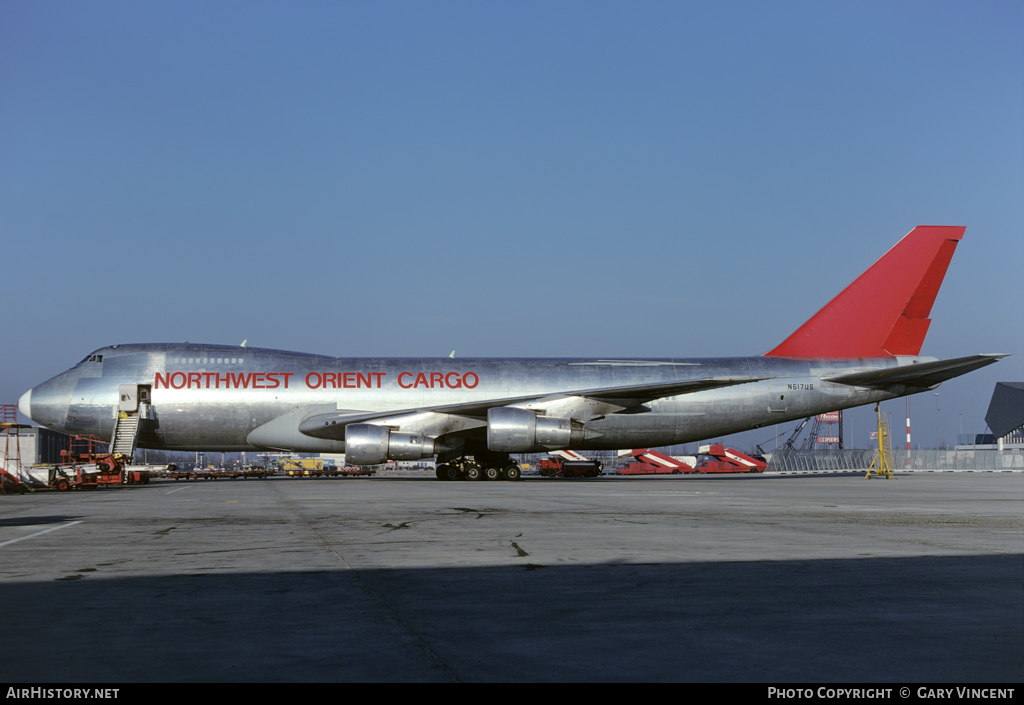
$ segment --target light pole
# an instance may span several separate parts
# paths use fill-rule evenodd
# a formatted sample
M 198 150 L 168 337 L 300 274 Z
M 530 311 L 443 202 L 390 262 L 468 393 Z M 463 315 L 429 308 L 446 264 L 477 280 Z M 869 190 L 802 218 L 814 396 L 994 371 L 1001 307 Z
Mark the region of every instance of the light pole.
M 939 448 L 939 393 L 934 393 L 936 404 L 936 450 L 940 449 Z
M 911 436 L 910 425 L 909 402 L 909 394 L 906 398 L 906 440 L 908 455 L 911 450 Z

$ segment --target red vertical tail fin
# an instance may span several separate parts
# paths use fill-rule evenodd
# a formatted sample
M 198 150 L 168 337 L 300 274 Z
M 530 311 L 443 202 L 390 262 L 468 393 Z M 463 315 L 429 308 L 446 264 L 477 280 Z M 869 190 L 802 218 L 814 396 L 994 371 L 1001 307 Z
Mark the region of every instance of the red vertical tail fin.
M 903 238 L 880 259 L 782 343 L 765 355 L 777 357 L 872 357 L 919 354 L 930 323 L 929 314 L 955 249 L 966 229 L 960 226 L 918 226 Z

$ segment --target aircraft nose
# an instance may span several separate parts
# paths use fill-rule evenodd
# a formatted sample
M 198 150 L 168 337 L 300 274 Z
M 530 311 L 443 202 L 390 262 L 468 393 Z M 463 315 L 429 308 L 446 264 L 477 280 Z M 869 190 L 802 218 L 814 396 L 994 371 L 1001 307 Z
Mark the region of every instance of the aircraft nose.
M 78 373 L 74 371 L 68 371 L 32 388 L 20 397 L 18 405 L 20 413 L 26 416 L 35 423 L 55 430 L 62 431 L 69 409 L 73 392 L 78 381 Z
M 18 404 L 18 408 L 21 414 L 31 420 L 31 404 L 32 390 L 30 389 L 19 398 Z

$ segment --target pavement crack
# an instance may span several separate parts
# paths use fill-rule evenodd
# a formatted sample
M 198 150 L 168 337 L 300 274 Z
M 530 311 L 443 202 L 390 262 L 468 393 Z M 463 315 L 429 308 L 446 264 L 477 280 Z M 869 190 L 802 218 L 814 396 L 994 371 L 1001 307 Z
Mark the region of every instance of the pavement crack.
M 506 511 L 505 509 L 489 508 L 478 509 L 461 507 L 453 507 L 452 510 L 469 514 L 477 514 L 476 518 L 479 519 L 487 515 L 502 513 Z

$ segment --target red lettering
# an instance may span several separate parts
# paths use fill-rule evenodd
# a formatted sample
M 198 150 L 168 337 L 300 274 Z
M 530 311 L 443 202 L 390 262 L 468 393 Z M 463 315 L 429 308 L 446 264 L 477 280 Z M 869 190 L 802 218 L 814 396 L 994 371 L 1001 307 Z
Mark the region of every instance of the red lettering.
M 356 386 L 360 388 L 364 386 L 364 375 L 361 373 L 357 373 L 357 384 Z M 369 373 L 365 375 L 365 386 L 370 389 L 371 386 L 371 374 Z
M 349 372 L 343 373 L 344 388 L 355 388 L 356 386 L 354 379 L 356 373 Z
M 476 387 L 479 383 L 479 379 L 476 373 L 468 372 L 463 375 L 462 380 L 465 387 L 471 389 Z M 470 385 L 469 378 L 471 375 L 473 378 L 473 383 Z
M 287 389 L 289 388 L 289 378 L 295 373 L 280 373 L 278 374 L 283 374 L 284 378 L 284 388 Z
M 399 386 L 405 389 L 411 388 L 414 385 L 410 384 L 403 384 L 402 378 L 407 375 L 411 377 L 413 373 L 409 372 L 404 372 L 399 374 L 398 378 L 398 382 Z
M 169 379 L 171 386 L 175 389 L 181 389 L 185 387 L 187 380 L 187 376 L 182 372 L 175 372 L 170 375 Z M 175 383 L 175 378 L 180 375 L 181 379 L 180 383 Z
M 444 377 L 443 373 L 437 372 L 432 372 L 430 375 L 430 387 L 434 389 L 435 385 L 444 388 L 443 376 Z
M 194 381 L 196 388 L 201 388 L 201 381 L 202 373 L 195 372 L 197 373 L 188 373 L 188 388 L 191 389 Z
M 418 373 L 413 387 L 419 387 L 421 384 L 426 387 L 429 386 L 427 379 L 425 374 L 421 372 L 422 373 Z
M 205 388 L 210 389 L 210 380 L 211 376 L 216 376 L 217 373 L 211 372 L 202 373 L 205 378 Z
M 457 372 L 449 372 L 445 377 L 445 385 L 449 388 L 461 388 L 462 384 L 461 378 Z M 452 376 L 456 377 L 455 378 L 455 382 L 452 381 Z
M 237 389 L 240 385 L 243 388 L 248 388 L 250 381 L 252 377 L 252 373 L 248 374 L 244 374 L 240 373 L 236 375 L 233 373 L 229 373 L 232 377 L 233 386 Z
M 164 375 L 160 373 L 155 373 L 154 388 L 157 389 L 161 388 L 161 383 L 164 388 L 170 388 L 168 383 L 168 379 Z
M 218 374 L 216 381 L 216 388 L 219 389 L 223 381 L 225 388 L 230 388 L 231 384 L 231 373 L 227 373 L 223 375 Z
M 253 376 L 252 385 L 254 389 L 262 389 L 266 387 L 262 384 L 257 384 L 257 382 L 264 382 L 265 380 L 266 373 L 254 373 Z
M 379 388 L 381 387 L 381 378 L 387 374 L 388 373 L 378 372 L 376 373 L 372 373 L 376 378 L 376 387 Z
M 322 374 L 322 387 L 327 388 L 329 383 L 332 388 L 338 388 L 337 374 L 333 372 L 326 372 Z
M 277 377 L 277 373 L 266 373 L 266 380 L 268 383 L 267 389 L 274 389 L 280 387 L 280 383 Z M 272 385 L 268 384 L 272 382 L 274 383 Z
M 321 385 L 321 375 L 316 372 L 311 372 L 306 375 L 305 380 L 306 386 L 311 389 L 318 389 Z M 316 380 L 314 385 L 313 380 Z

